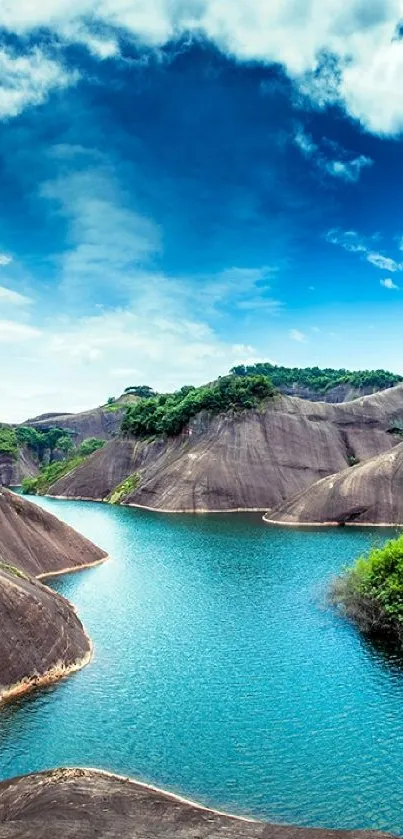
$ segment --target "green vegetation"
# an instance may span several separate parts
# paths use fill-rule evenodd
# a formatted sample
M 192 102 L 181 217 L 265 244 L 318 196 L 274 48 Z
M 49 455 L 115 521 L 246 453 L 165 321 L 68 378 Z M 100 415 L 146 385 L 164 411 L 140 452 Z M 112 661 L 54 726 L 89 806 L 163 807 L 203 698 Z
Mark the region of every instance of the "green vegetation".
M 140 477 L 138 473 L 133 473 L 120 484 L 108 495 L 106 499 L 109 503 L 114 504 L 119 504 L 138 487 L 140 481 Z
M 387 635 L 403 642 L 403 534 L 397 538 L 388 542 L 381 548 L 374 547 L 368 554 L 360 557 L 352 568 L 347 569 L 344 573 L 334 584 L 332 590 L 332 600 L 342 606 L 347 616 L 354 620 L 365 632 L 374 635 Z
M 235 410 L 250 409 L 258 406 L 263 399 L 274 396 L 275 390 L 270 379 L 263 375 L 254 375 L 242 377 L 231 375 L 217 379 L 215 383 L 201 387 L 185 386 L 171 394 L 161 394 L 148 399 L 144 399 L 132 406 L 128 407 L 122 425 L 122 433 L 142 437 L 167 435 L 171 436 L 179 434 L 193 416 L 204 410 L 214 414 Z
M 58 480 L 83 463 L 85 459 L 83 455 L 76 454 L 68 459 L 53 462 L 42 468 L 40 474 L 35 478 L 25 478 L 22 484 L 22 490 L 24 494 L 44 495 L 50 487 Z
M 353 388 L 361 388 L 368 387 L 381 390 L 395 385 L 403 381 L 403 376 L 397 375 L 384 370 L 366 371 L 349 371 L 345 369 L 335 369 L 329 368 L 321 369 L 317 367 L 303 368 L 291 368 L 273 365 L 269 363 L 260 363 L 253 365 L 239 365 L 232 368 L 230 372 L 235 375 L 241 377 L 252 375 L 264 375 L 269 377 L 276 388 L 284 387 L 291 388 L 295 385 L 302 387 L 310 388 L 315 391 L 325 393 L 329 390 L 339 385 L 347 384 Z
M 79 445 L 78 450 L 78 454 L 86 457 L 90 455 L 101 448 L 105 445 L 106 441 L 101 439 L 95 438 L 87 438 Z
M 18 442 L 15 431 L 12 427 L 1 425 L 0 428 L 0 454 L 6 454 L 11 455 L 12 459 L 16 459 L 18 455 Z
M 132 394 L 141 398 L 150 398 L 157 395 L 155 391 L 150 387 L 146 385 L 141 385 L 137 386 L 130 386 L 124 389 L 124 393 L 128 394 Z
M 20 569 L 15 566 L 0 560 L 0 571 L 2 571 L 17 577 L 27 580 L 29 580 L 29 576 L 24 572 Z

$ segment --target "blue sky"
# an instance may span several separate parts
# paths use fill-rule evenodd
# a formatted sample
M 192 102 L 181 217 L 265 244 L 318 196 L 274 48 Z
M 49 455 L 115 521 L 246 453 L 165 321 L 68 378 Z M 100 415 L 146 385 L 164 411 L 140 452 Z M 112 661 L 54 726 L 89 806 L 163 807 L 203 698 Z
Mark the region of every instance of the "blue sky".
M 403 53 L 401 0 L 351 0 L 345 10 L 337 0 L 257 0 L 204 0 L 41 0 L 3 0 L 0 10 L 0 276 L 1 420 L 19 421 L 42 411 L 86 409 L 120 393 L 127 384 L 147 383 L 161 390 L 209 380 L 237 363 L 267 360 L 282 364 L 361 368 L 384 367 L 402 373 L 401 326 L 403 290 L 403 223 L 401 200 L 403 165 Z

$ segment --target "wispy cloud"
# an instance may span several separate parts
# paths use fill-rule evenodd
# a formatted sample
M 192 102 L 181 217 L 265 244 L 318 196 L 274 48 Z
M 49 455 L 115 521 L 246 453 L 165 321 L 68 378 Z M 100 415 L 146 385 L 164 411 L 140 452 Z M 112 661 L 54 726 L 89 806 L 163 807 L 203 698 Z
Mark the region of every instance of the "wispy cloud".
M 0 320 L 0 343 L 18 343 L 32 340 L 41 337 L 41 331 L 35 327 L 22 323 L 6 320 Z
M 305 343 L 307 339 L 307 338 L 306 334 L 301 331 L 297 329 L 291 329 L 288 334 L 290 339 L 297 342 L 301 343 Z
M 20 306 L 25 306 L 32 303 L 32 299 L 28 297 L 10 289 L 0 285 L 0 307 L 2 303 Z
M 9 255 L 2 253 L 0 253 L 0 266 L 6 266 L 12 262 L 12 257 Z
M 368 241 L 363 238 L 355 231 L 342 231 L 338 229 L 333 229 L 328 231 L 325 238 L 329 243 L 337 245 L 341 247 L 345 250 L 352 253 L 358 253 L 371 264 L 378 268 L 394 273 L 403 270 L 403 263 L 397 261 L 373 249 L 373 239 Z
M 360 178 L 362 170 L 373 165 L 373 160 L 367 156 L 363 155 L 353 157 L 344 149 L 337 144 L 328 142 L 321 146 L 313 141 L 312 137 L 304 132 L 301 127 L 296 134 L 294 140 L 304 157 L 311 160 L 317 169 L 330 176 L 336 178 L 352 183 L 357 183 Z M 328 148 L 338 152 L 338 158 L 331 158 L 328 154 Z
M 38 48 L 24 54 L 19 54 L 3 46 L 0 50 L 0 120 L 18 116 L 28 106 L 42 104 L 52 90 L 65 88 L 76 81 L 78 77 L 77 71 L 67 71 L 58 61 L 48 58 L 44 51 Z

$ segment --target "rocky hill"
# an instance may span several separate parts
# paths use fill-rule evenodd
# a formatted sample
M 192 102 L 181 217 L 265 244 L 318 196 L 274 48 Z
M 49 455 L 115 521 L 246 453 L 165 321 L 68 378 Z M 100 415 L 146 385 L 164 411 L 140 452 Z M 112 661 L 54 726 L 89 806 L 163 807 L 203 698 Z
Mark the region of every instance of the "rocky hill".
M 239 411 L 231 411 L 214 416 L 205 411 L 195 416 L 177 436 L 146 440 L 126 439 L 114 440 L 50 487 L 50 495 L 105 500 L 112 494 L 122 502 L 168 511 L 220 511 L 242 509 L 267 509 L 275 507 L 285 499 L 305 489 L 319 479 L 344 469 L 351 464 L 390 450 L 402 439 L 396 432 L 403 419 L 403 385 L 344 404 L 311 403 L 294 397 L 276 396 L 267 400 L 257 408 Z
M 229 816 L 206 808 L 151 787 L 105 773 L 81 769 L 60 769 L 49 772 L 31 775 L 4 782 L 0 786 L 0 839 L 175 839 L 225 839 L 313 839 L 386 839 L 386 835 L 370 831 L 350 831 L 302 828 L 272 824 Z
M 403 442 L 397 447 L 365 462 L 321 480 L 268 513 L 265 517 L 265 521 L 288 524 L 403 524 Z
M 91 644 L 72 606 L 62 597 L 39 582 L 40 578 L 97 564 L 106 558 L 105 553 L 52 515 L 6 489 L 0 489 L 0 611 L 1 621 L 0 644 L 0 701 L 48 683 L 84 666 L 91 656 Z
M 105 558 L 105 553 L 80 534 L 54 516 L 24 498 L 1 487 L 0 492 L 0 531 L 1 535 L 0 552 L 0 562 L 13 566 L 31 576 L 43 577 L 64 572 L 76 568 L 84 567 L 95 564 Z

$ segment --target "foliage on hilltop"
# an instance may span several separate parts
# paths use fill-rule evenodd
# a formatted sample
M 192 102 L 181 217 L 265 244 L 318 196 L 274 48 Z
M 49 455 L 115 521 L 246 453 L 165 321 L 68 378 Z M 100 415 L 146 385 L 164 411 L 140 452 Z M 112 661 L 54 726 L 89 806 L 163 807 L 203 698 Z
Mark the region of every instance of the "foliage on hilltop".
M 268 375 L 276 388 L 287 387 L 291 388 L 296 385 L 325 393 L 331 389 L 340 385 L 346 385 L 358 389 L 367 387 L 381 390 L 395 385 L 403 381 L 403 376 L 397 375 L 384 370 L 349 371 L 343 368 L 339 369 L 313 367 L 301 368 L 291 368 L 264 363 L 258 363 L 254 365 L 239 365 L 232 368 L 230 372 L 234 375 L 241 377 L 253 375 Z
M 185 386 L 171 394 L 161 394 L 148 399 L 144 399 L 127 409 L 122 425 L 122 431 L 125 435 L 143 437 L 167 435 L 172 436 L 179 434 L 193 416 L 204 410 L 214 414 L 235 410 L 250 409 L 258 406 L 261 400 L 274 396 L 275 390 L 270 379 L 262 375 L 256 375 L 241 377 L 231 375 L 217 379 L 213 384 L 200 387 Z

